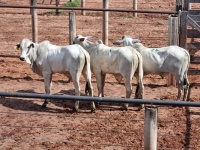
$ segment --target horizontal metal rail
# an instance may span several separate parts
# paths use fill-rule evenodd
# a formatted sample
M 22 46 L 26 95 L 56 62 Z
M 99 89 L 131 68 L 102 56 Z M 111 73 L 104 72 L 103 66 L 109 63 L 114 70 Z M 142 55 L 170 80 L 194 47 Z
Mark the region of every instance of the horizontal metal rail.
M 163 11 L 147 10 L 132 10 L 116 9 L 109 9 L 99 8 L 101 9 L 95 8 L 89 8 L 73 7 L 57 7 L 47 6 L 49 7 L 45 6 L 22 6 L 6 5 L 0 5 L 0 8 L 18 8 L 33 9 L 33 8 L 38 9 L 52 9 L 67 10 L 72 10 L 70 11 L 78 10 L 93 11 L 102 11 L 117 12 L 130 12 L 145 13 L 149 13 L 164 14 L 178 14 L 178 11 Z
M 159 105 L 177 106 L 183 106 L 196 107 L 200 107 L 200 102 L 191 102 L 181 101 L 163 100 L 152 100 L 136 99 L 118 98 L 99 97 L 81 96 L 77 96 L 59 95 L 44 94 L 26 93 L 19 93 L 15 92 L 15 93 L 4 92 L 0 92 L 0 96 L 5 97 L 13 97 L 30 98 L 48 99 L 55 100 L 70 100 L 83 101 L 87 101 L 104 102 L 121 103 L 127 103 L 142 104 Z

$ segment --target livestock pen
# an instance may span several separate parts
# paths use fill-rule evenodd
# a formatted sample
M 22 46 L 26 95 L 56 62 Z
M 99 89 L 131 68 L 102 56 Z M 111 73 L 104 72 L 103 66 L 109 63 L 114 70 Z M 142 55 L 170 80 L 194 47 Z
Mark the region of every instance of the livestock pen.
M 0 99 L 0 116 L 1 120 L 0 139 L 0 149 L 31 149 L 34 147 L 36 149 L 144 149 L 144 118 L 145 114 L 144 110 L 139 111 L 131 104 L 128 111 L 120 111 L 120 103 L 103 102 L 94 114 L 89 113 L 90 107 L 89 103 L 81 101 L 79 113 L 73 113 L 71 109 L 73 105 L 73 100 L 69 101 L 59 100 L 52 100 L 45 110 L 41 108 L 42 100 L 38 98 L 8 97 Z M 45 93 L 42 78 L 32 73 L 28 65 L 18 60 L 19 52 L 12 48 L 24 37 L 32 39 L 32 25 L 30 12 L 29 8 L 18 9 L 10 8 L 0 8 L 1 27 L 0 34 L 1 41 L 0 54 L 1 67 L 0 82 L 1 91 L 23 93 L 36 93 L 40 94 Z M 157 149 L 199 149 L 199 107 L 180 107 L 164 106 L 160 105 L 158 108 L 158 136 Z M 111 46 L 114 40 L 121 38 L 123 34 L 130 35 L 140 39 L 147 47 L 159 47 L 168 45 L 168 14 L 157 14 L 139 13 L 134 18 L 132 12 L 110 12 L 109 31 L 108 42 Z M 57 45 L 64 45 L 69 44 L 69 11 L 60 11 L 60 15 L 56 16 L 54 10 L 38 9 L 38 41 L 47 40 Z M 157 100 L 168 100 L 173 102 L 176 98 L 177 90 L 174 86 L 166 86 L 166 78 L 163 79 L 156 75 L 149 75 L 144 77 L 145 91 L 144 99 Z M 81 15 L 81 11 L 73 10 L 76 14 L 76 33 L 84 35 L 93 35 L 95 40 L 102 39 L 102 12 L 92 11 L 86 11 L 85 17 Z M 53 77 L 53 87 L 52 91 L 54 95 L 74 95 L 73 85 L 72 82 L 67 83 L 66 77 L 58 74 Z M 125 95 L 124 83 L 118 84 L 112 75 L 106 76 L 105 91 L 105 97 L 116 98 L 123 98 Z M 138 2 L 138 9 L 175 11 L 175 0 L 165 1 L 144 1 Z M 200 98 L 199 92 L 200 86 L 199 75 L 189 74 L 189 80 L 191 84 L 188 101 L 193 102 L 199 102 Z M 110 1 L 110 9 L 130 9 L 132 6 L 132 1 L 127 1 L 125 5 L 123 1 L 114 2 Z M 13 5 L 28 6 L 30 2 L 24 1 L 5 1 L 1 0 L 1 5 Z M 101 8 L 103 3 L 97 1 L 87 1 L 86 7 Z M 97 94 L 96 81 L 94 75 L 92 81 L 95 97 Z M 199 69 L 198 64 L 191 64 L 190 69 L 194 72 Z M 42 4 L 38 0 L 39 6 L 48 5 L 50 4 L 46 1 Z M 84 86 L 84 80 L 81 80 L 81 89 L 83 92 Z M 135 78 L 133 81 L 133 88 L 135 88 Z M 65 1 L 59 1 L 61 5 Z M 85 94 L 81 93 L 82 97 Z

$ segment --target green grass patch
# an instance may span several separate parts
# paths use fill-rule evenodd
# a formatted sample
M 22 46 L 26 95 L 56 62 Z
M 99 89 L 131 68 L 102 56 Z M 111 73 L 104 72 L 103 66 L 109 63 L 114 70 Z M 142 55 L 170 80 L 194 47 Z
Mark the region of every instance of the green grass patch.
M 64 3 L 64 6 L 67 7 L 76 7 L 80 5 L 81 3 L 77 0 L 76 0 L 72 2 L 69 1 Z

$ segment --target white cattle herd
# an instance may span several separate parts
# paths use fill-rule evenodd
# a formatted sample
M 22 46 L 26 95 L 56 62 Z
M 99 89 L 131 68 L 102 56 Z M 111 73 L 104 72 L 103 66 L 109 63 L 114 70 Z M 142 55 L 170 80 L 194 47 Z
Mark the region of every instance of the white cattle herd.
M 172 73 L 177 81 L 178 89 L 178 93 L 177 100 L 180 100 L 184 89 L 183 101 L 187 100 L 189 85 L 187 74 L 190 61 L 190 56 L 186 49 L 176 46 L 171 46 L 159 48 L 148 48 L 139 42 L 141 41 L 128 36 L 123 36 L 122 40 L 117 40 L 114 44 L 120 45 L 122 42 L 125 46 L 121 47 L 111 47 L 104 45 L 101 40 L 94 42 L 88 40 L 92 37 L 79 35 L 74 38 L 74 45 L 58 46 L 52 44 L 47 40 L 40 43 L 35 43 L 25 38 L 21 42 L 16 45 L 16 48 L 21 50 L 20 60 L 25 61 L 30 64 L 30 66 L 33 72 L 43 77 L 44 79 L 45 90 L 46 94 L 51 94 L 51 90 L 52 74 L 57 73 L 62 73 L 69 77 L 73 82 L 75 90 L 75 95 L 80 96 L 80 89 L 79 80 L 82 73 L 86 81 L 85 94 L 89 93 L 89 96 L 93 96 L 93 89 L 91 81 L 91 71 L 95 75 L 97 83 L 98 95 L 100 97 L 104 97 L 104 87 L 106 74 L 113 74 L 119 83 L 123 77 L 124 79 L 126 92 L 125 97 L 130 99 L 132 90 L 132 80 L 135 75 L 137 83 L 135 94 L 135 98 L 139 99 L 143 99 L 143 93 L 144 89 L 143 80 L 143 74 L 158 74 L 162 76 L 167 73 Z M 79 101 L 75 101 L 74 111 L 78 111 L 79 107 Z M 91 112 L 95 112 L 96 108 L 94 102 L 91 102 Z M 123 109 L 128 110 L 128 104 L 124 104 Z M 46 107 L 48 100 L 44 100 L 43 107 Z M 138 109 L 142 109 L 144 105 L 140 105 Z

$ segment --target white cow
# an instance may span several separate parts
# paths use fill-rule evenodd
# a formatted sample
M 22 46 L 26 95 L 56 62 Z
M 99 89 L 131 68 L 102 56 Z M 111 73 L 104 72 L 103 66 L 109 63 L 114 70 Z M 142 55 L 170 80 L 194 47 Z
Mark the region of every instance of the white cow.
M 79 35 L 75 37 L 74 42 L 75 44 L 79 44 L 84 48 L 87 50 L 90 55 L 91 61 L 91 68 L 95 75 L 97 81 L 98 95 L 98 96 L 103 98 L 104 94 L 103 87 L 104 89 L 105 79 L 106 73 L 123 76 L 125 80 L 126 94 L 126 98 L 130 98 L 130 97 L 132 90 L 132 79 L 135 73 L 136 73 L 137 82 L 138 82 L 135 95 L 136 98 L 143 98 L 143 81 L 142 83 L 143 75 L 143 71 L 142 67 L 143 63 L 142 60 L 142 56 L 133 48 L 129 46 L 121 47 L 122 48 L 116 47 L 109 47 L 103 44 L 103 42 L 99 40 L 100 41 L 93 42 L 87 40 L 92 37 L 90 36 L 83 37 L 82 35 Z M 128 110 L 128 104 L 124 104 L 124 109 Z M 142 104 L 139 108 L 140 109 L 142 108 Z
M 44 41 L 38 44 L 33 42 L 28 39 L 24 38 L 20 43 L 16 45 L 16 49 L 21 49 L 21 53 L 20 60 L 25 61 L 30 64 L 32 71 L 43 77 L 44 77 L 45 91 L 47 94 L 51 94 L 51 90 L 52 74 L 57 73 L 70 74 L 75 88 L 75 95 L 79 96 L 80 94 L 80 87 L 79 82 L 81 74 L 82 73 L 84 74 L 83 75 L 86 80 L 86 86 L 85 93 L 89 92 L 89 96 L 93 96 L 93 88 L 91 82 L 90 58 L 88 52 L 79 45 L 75 45 L 61 46 L 52 45 L 49 41 Z M 79 101 L 76 101 L 75 104 L 74 110 L 78 112 L 79 105 Z M 49 100 L 45 100 L 42 106 L 45 108 Z M 95 106 L 93 101 L 91 104 L 92 109 L 90 110 L 95 111 Z
M 189 82 L 187 76 L 187 74 L 190 62 L 190 56 L 187 50 L 177 46 L 172 46 L 157 48 L 148 48 L 144 46 L 144 45 L 140 43 L 140 40 L 136 39 L 134 39 L 130 36 L 123 36 L 121 41 L 120 39 L 113 43 L 119 45 L 122 43 L 126 46 L 131 46 L 137 50 L 139 52 L 140 52 L 143 58 L 143 66 L 144 74 L 158 74 L 162 76 L 166 74 L 166 73 L 170 73 L 174 75 L 177 82 L 178 88 L 178 93 L 177 100 L 180 100 L 182 95 L 182 91 L 184 90 L 184 94 L 183 99 L 186 102 L 189 88 Z

